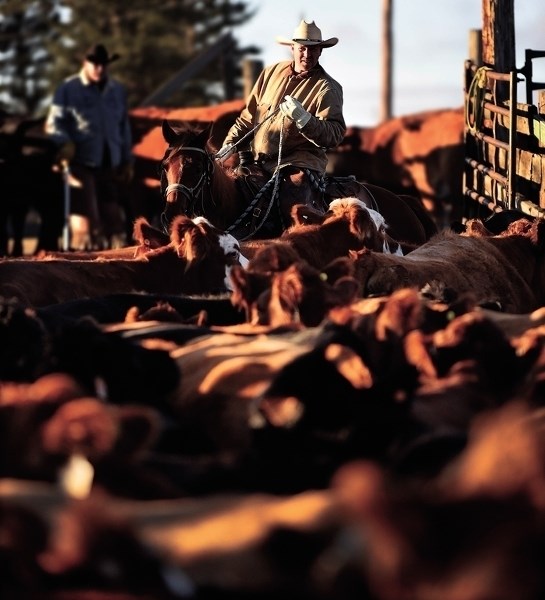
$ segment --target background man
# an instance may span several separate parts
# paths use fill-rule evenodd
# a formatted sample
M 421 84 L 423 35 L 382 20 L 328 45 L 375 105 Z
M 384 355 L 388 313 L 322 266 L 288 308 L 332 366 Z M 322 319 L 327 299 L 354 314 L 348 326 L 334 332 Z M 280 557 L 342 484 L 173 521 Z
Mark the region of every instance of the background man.
M 71 167 L 72 187 L 70 211 L 71 215 L 72 247 L 84 247 L 97 248 L 121 245 L 125 240 L 125 216 L 119 200 L 119 185 L 127 185 L 132 177 L 131 136 L 125 87 L 108 75 L 108 65 L 120 57 L 116 54 L 110 55 L 103 44 L 94 44 L 85 54 L 80 72 L 68 78 L 57 88 L 46 121 L 46 132 L 59 146 L 57 162 L 68 161 Z

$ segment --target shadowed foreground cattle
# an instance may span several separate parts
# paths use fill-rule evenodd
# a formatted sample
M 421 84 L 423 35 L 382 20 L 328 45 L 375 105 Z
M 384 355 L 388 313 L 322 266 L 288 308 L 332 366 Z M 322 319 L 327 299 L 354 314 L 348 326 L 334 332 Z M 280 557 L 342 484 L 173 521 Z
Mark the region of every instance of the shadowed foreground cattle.
M 136 320 L 100 325 L 79 313 L 63 317 L 61 306 L 32 310 L 6 300 L 1 307 L 0 408 L 1 449 L 0 514 L 2 598 L 58 600 L 215 599 L 271 600 L 283 597 L 305 600 L 542 600 L 545 592 L 545 476 L 544 417 L 545 331 L 542 308 L 530 313 L 498 313 L 478 307 L 472 293 L 439 303 L 414 285 L 376 298 L 359 298 L 342 306 L 320 300 L 314 309 L 307 289 L 299 313 L 321 320 L 312 326 L 288 318 L 281 327 L 243 325 L 206 327 L 176 322 Z M 475 228 L 459 244 L 485 256 L 510 256 L 525 279 L 538 264 L 541 223 L 521 223 L 502 236 L 484 236 Z M 353 286 L 359 259 L 342 258 L 326 266 L 331 288 L 346 277 Z M 300 261 L 279 273 L 287 287 L 307 280 L 320 271 Z M 133 296 L 113 297 L 119 315 Z M 269 295 L 281 314 L 281 286 Z M 455 243 L 451 234 L 440 236 L 438 248 Z

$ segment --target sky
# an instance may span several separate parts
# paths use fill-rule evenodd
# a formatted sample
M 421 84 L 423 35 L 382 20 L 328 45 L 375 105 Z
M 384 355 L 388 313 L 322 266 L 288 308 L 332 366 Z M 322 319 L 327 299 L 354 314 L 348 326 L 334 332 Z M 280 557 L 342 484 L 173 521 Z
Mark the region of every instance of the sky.
M 373 126 L 380 120 L 381 70 L 382 0 L 253 0 L 249 0 L 247 5 L 257 12 L 248 22 L 233 31 L 241 46 L 254 45 L 261 49 L 260 59 L 265 65 L 292 58 L 288 48 L 275 42 L 278 35 L 290 39 L 300 20 L 314 21 L 321 30 L 323 38 L 339 37 L 337 46 L 323 50 L 320 61 L 325 70 L 342 85 L 344 93 L 344 116 L 348 126 Z M 481 0 L 393 0 L 393 115 L 398 116 L 431 109 L 458 107 L 463 105 L 464 61 L 468 58 L 470 30 L 482 29 Z M 524 49 L 545 50 L 545 2 L 541 0 L 515 0 L 515 38 L 518 69 L 524 65 Z M 534 81 L 545 81 L 545 57 L 534 60 Z M 525 101 L 525 89 L 519 85 L 519 100 Z

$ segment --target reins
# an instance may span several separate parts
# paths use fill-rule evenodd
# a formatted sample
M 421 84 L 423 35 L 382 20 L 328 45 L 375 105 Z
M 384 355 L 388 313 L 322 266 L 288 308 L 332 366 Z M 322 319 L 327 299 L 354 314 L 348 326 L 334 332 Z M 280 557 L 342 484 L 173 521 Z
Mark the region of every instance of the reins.
M 244 242 L 259 231 L 267 219 L 278 195 L 280 175 L 280 167 L 282 152 L 284 132 L 284 118 L 283 116 L 281 124 L 279 143 L 279 148 L 277 166 L 273 175 L 260 190 L 246 209 L 236 220 L 233 224 L 226 229 L 226 232 L 229 233 L 238 227 L 244 218 L 252 211 L 263 195 L 268 189 L 273 181 L 274 183 L 272 194 L 266 210 L 264 216 L 251 234 L 239 239 Z M 256 218 L 262 213 L 260 209 L 258 214 L 253 213 Z M 279 203 L 278 206 L 281 222 L 282 218 Z M 278 111 L 276 111 L 267 118 L 269 118 Z M 265 120 L 260 123 L 264 124 Z
M 266 117 L 260 122 L 257 124 L 243 136 L 238 140 L 231 145 L 236 148 L 237 146 L 252 134 L 258 129 L 267 121 L 277 114 L 281 110 L 278 106 L 271 114 Z M 217 153 L 215 158 L 220 158 Z

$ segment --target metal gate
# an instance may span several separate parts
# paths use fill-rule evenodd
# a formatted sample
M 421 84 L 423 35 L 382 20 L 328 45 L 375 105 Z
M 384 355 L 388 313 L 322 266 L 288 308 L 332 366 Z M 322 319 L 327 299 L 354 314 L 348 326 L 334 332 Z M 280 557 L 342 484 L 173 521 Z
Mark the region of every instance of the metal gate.
M 466 218 L 477 217 L 504 210 L 517 210 L 527 215 L 545 217 L 545 94 L 541 93 L 539 108 L 532 104 L 533 91 L 545 88 L 545 83 L 533 82 L 532 59 L 545 57 L 545 51 L 526 50 L 526 59 L 524 67 L 508 73 L 500 73 L 486 67 L 479 67 L 471 61 L 465 61 L 465 123 L 464 128 L 465 160 L 463 189 L 465 201 L 464 214 Z M 519 103 L 517 97 L 517 85 L 519 81 L 526 81 L 526 103 Z

